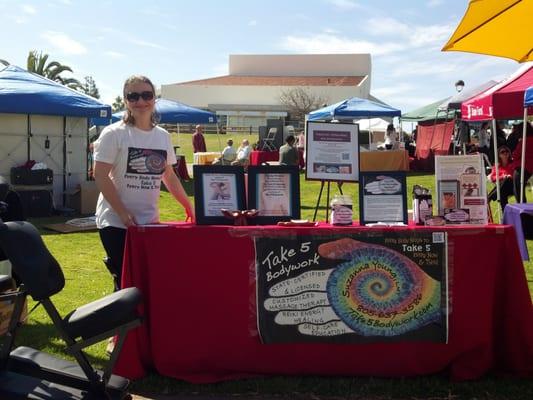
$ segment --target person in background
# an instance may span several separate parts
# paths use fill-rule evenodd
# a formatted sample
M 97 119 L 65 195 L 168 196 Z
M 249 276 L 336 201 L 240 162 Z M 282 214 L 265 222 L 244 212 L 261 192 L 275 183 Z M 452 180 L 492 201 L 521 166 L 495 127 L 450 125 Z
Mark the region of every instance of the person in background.
M 202 152 L 207 152 L 206 148 L 205 139 L 203 135 L 203 129 L 201 125 L 196 125 L 194 134 L 192 136 L 193 153 Z
M 523 201 L 527 202 L 525 191 L 525 185 L 533 173 L 533 151 L 530 150 L 533 149 L 533 127 L 528 123 L 526 135 L 526 141 L 525 145 L 526 147 L 524 169 L 524 187 L 521 188 L 521 166 L 522 148 L 523 144 L 521 139 L 518 143 L 512 154 L 513 161 L 515 168 L 513 175 L 513 180 L 514 194 L 517 202 L 520 202 L 520 191 L 522 188 L 523 194 Z
M 107 254 L 108 260 L 120 284 L 126 233 L 129 226 L 157 223 L 159 219 L 159 201 L 161 181 L 163 181 L 168 190 L 184 208 L 188 219 L 194 221 L 194 210 L 178 178 L 174 172 L 172 165 L 176 163 L 176 157 L 168 132 L 156 125 L 155 112 L 155 87 L 146 76 L 132 76 L 125 81 L 123 88 L 126 110 L 122 120 L 105 128 L 98 139 L 94 143 L 94 177 L 100 193 L 97 203 L 96 214 L 96 222 L 102 244 Z
M 507 136 L 506 141 L 507 145 L 510 149 L 511 151 L 515 151 L 514 150 L 518 144 L 518 142 L 522 139 L 523 131 L 523 122 L 516 124 L 513 125 L 511 133 Z
M 240 165 L 245 166 L 245 167 L 249 165 L 249 159 L 251 151 L 251 148 L 247 139 L 243 139 L 243 140 L 240 146 L 237 151 L 237 156 L 236 160 L 231 163 L 231 165 Z
M 297 147 L 296 145 L 299 155 L 299 163 L 300 169 L 304 169 L 305 167 L 305 135 L 303 129 L 298 136 Z
M 478 141 L 477 150 L 480 152 L 488 155 L 490 148 L 490 134 L 488 131 L 489 123 L 487 122 L 483 122 L 480 129 L 478 133 Z
M 393 125 L 394 124 L 389 124 L 385 133 L 385 147 L 387 150 L 396 149 L 398 148 L 398 134 L 395 129 Z
M 508 202 L 508 197 L 513 195 L 513 171 L 514 167 L 511 155 L 511 150 L 506 146 L 501 146 L 498 150 L 498 160 L 499 164 L 498 169 L 498 173 L 500 189 L 500 203 L 502 211 L 503 211 Z M 497 190 L 496 186 L 489 192 L 488 197 L 489 201 L 497 201 Z M 489 179 L 495 184 L 497 180 L 496 170 L 496 166 L 493 164 Z
M 279 152 L 279 165 L 298 165 L 299 160 L 298 151 L 294 146 L 295 142 L 295 137 L 292 135 L 288 135 L 285 141 L 286 143 L 280 147 Z
M 232 162 L 236 160 L 237 154 L 236 150 L 233 147 L 233 142 L 232 138 L 227 140 L 227 145 L 223 150 L 220 158 L 216 159 L 212 164 L 217 165 L 231 165 Z

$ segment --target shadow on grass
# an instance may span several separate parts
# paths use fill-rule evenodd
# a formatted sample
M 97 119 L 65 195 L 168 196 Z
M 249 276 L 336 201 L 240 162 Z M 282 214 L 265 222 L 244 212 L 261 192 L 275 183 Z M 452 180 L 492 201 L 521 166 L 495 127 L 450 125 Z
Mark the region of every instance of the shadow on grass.
M 52 323 L 43 323 L 36 321 L 32 321 L 32 323 L 23 325 L 17 330 L 15 342 L 15 347 L 20 346 L 25 346 L 40 350 L 47 353 L 69 360 L 75 359 L 66 352 L 66 345 L 59 335 L 58 331 Z M 104 364 L 108 361 L 108 358 L 102 357 L 96 357 L 90 354 L 85 353 L 90 363 L 97 368 L 102 368 Z

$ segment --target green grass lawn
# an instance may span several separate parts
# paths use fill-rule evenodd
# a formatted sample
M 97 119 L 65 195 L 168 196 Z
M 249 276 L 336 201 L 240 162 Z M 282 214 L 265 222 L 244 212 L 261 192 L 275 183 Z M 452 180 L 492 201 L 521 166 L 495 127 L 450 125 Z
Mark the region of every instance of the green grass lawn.
M 339 398 L 362 399 L 528 399 L 533 399 L 533 382 L 509 378 L 505 379 L 491 376 L 472 382 L 452 383 L 445 374 L 441 375 L 415 378 L 384 379 L 351 377 L 268 377 L 205 385 L 194 385 L 152 374 L 146 378 L 133 383 L 132 392 L 140 394 L 230 394 L 238 396 L 267 395 L 286 395 L 290 397 L 311 398 L 317 399 L 332 396 Z M 112 291 L 112 280 L 103 263 L 104 252 L 96 232 L 68 234 L 57 234 L 41 229 L 44 241 L 62 266 L 66 277 L 66 288 L 53 298 L 62 315 L 81 305 L 104 296 Z M 42 307 L 38 307 L 30 316 L 27 324 L 22 327 L 16 345 L 27 345 L 67 358 L 63 345 Z M 306 181 L 301 173 L 301 194 L 302 218 L 312 219 L 320 186 L 318 182 Z M 162 221 L 184 220 L 184 212 L 168 193 L 162 191 L 160 205 Z M 179 145 L 188 162 L 192 162 L 191 134 L 173 134 L 173 142 Z M 411 173 L 408 177 L 408 189 L 416 183 L 434 190 L 435 183 L 433 175 Z M 105 354 L 105 342 L 92 346 L 88 351 L 89 357 L 99 365 L 107 358 Z M 358 188 L 356 184 L 344 184 L 343 192 L 354 196 L 354 219 L 358 219 Z M 219 151 L 217 135 L 206 135 L 208 151 Z M 527 261 L 524 265 L 531 293 L 533 293 L 533 264 Z M 63 217 L 34 219 L 33 222 L 40 227 L 48 223 L 64 221 Z M 246 136 L 234 135 L 220 135 L 221 147 L 230 136 L 236 144 Z M 326 199 L 324 193 L 317 219 L 324 220 Z M 184 186 L 192 200 L 192 182 L 185 182 Z M 528 249 L 533 255 L 533 241 L 528 241 Z M 336 185 L 331 185 L 331 195 L 337 193 Z M 493 215 L 497 206 L 493 204 Z M 31 300 L 29 306 L 34 306 Z

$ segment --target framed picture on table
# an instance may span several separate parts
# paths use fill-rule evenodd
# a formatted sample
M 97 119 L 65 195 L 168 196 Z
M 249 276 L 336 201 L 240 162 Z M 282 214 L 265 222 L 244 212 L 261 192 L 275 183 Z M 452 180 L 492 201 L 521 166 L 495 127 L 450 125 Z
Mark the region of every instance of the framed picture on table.
M 232 211 L 240 211 L 246 209 L 246 203 L 244 179 L 244 171 L 242 166 L 202 165 L 193 165 L 194 181 L 194 196 L 196 220 L 196 224 L 201 225 L 233 225 L 234 221 L 223 214 L 221 210 L 226 209 Z
M 384 171 L 364 172 L 360 172 L 359 189 L 359 200 L 360 224 L 363 225 L 376 223 L 395 224 L 408 224 L 407 202 L 406 173 L 403 171 Z
M 275 224 L 280 221 L 289 221 L 295 219 L 300 219 L 300 199 L 299 170 L 299 166 L 252 166 L 248 167 L 248 209 L 254 209 L 258 210 L 258 215 L 254 218 L 253 223 L 262 225 L 267 224 Z

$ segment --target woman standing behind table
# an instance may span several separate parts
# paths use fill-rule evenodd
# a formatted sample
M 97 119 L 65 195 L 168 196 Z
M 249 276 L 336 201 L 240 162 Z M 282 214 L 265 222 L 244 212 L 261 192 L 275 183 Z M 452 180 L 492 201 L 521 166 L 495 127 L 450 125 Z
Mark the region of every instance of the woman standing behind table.
M 511 150 L 506 146 L 501 146 L 498 150 L 498 162 L 499 160 L 498 172 L 500 187 L 500 203 L 502 211 L 503 211 L 508 202 L 508 197 L 513 195 L 513 176 L 514 164 L 512 163 Z M 489 201 L 497 201 L 497 189 L 495 185 L 488 195 Z M 496 168 L 493 164 L 489 178 L 494 183 L 496 183 Z
M 176 163 L 176 157 L 167 131 L 156 125 L 155 110 L 155 88 L 151 81 L 143 76 L 132 76 L 124 82 L 123 93 L 127 108 L 123 120 L 106 127 L 94 145 L 94 175 L 100 194 L 97 204 L 96 221 L 103 246 L 117 275 L 117 281 L 121 282 L 122 264 L 127 227 L 132 226 L 159 222 L 159 199 L 161 180 L 168 190 L 185 209 L 187 220 L 194 221 L 194 211 L 180 182 L 173 170 L 172 165 Z
M 388 150 L 394 149 L 394 150 L 398 149 L 398 134 L 395 129 L 393 124 L 389 124 L 385 133 L 385 148 Z

